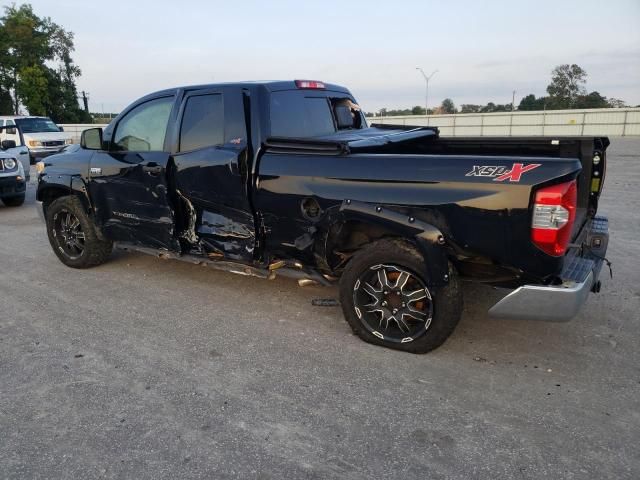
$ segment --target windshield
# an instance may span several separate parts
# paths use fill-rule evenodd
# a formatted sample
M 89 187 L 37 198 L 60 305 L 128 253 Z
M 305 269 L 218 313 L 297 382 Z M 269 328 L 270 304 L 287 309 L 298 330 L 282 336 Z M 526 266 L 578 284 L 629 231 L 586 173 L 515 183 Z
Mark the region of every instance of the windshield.
M 351 99 L 343 94 L 339 97 L 330 97 L 331 92 L 316 92 L 305 90 L 307 91 L 285 91 L 275 92 L 271 94 L 270 110 L 271 136 L 276 137 L 306 138 L 319 137 L 333 134 L 339 129 L 347 128 L 336 115 L 335 109 L 337 104 Z M 348 128 L 362 128 L 362 123 L 360 113 L 355 111 L 353 116 L 357 116 L 357 123 L 351 119 L 351 113 L 347 114 L 350 120 Z
M 26 118 L 16 119 L 15 121 L 19 128 L 23 133 L 51 132 L 59 132 L 61 131 L 57 125 L 50 119 L 45 117 L 41 117 L 37 118 Z

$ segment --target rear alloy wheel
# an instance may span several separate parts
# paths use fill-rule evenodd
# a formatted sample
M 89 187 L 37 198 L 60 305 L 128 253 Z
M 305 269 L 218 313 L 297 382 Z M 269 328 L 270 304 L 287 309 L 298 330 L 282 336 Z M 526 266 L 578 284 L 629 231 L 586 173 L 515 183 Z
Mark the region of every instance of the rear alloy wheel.
M 410 342 L 423 335 L 430 326 L 433 316 L 433 304 L 430 292 L 421 279 L 415 274 L 398 265 L 379 264 L 372 266 L 360 275 L 354 286 L 353 297 L 354 308 L 357 316 L 368 331 L 380 339 L 398 343 L 405 343 Z
M 413 353 L 425 353 L 438 347 L 451 335 L 461 317 L 462 299 L 457 273 L 450 264 L 447 283 L 435 288 L 430 280 L 425 258 L 410 241 L 399 239 L 383 239 L 372 243 L 355 254 L 346 266 L 340 281 L 340 300 L 345 317 L 355 333 L 367 342 Z
M 112 242 L 105 240 L 101 240 L 98 236 L 91 217 L 86 212 L 79 198 L 72 196 L 65 196 L 55 200 L 50 204 L 46 206 L 46 222 L 48 237 L 54 252 L 65 265 L 75 268 L 86 268 L 105 263 L 112 250 Z

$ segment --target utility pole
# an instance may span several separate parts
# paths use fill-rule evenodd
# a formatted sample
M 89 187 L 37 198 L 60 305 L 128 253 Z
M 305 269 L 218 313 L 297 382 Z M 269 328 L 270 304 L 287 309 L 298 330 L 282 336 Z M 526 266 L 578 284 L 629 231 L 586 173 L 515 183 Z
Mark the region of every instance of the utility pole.
M 435 70 L 428 76 L 426 75 L 422 68 L 416 66 L 416 70 L 420 71 L 425 80 L 426 85 L 425 96 L 425 114 L 428 115 L 428 97 L 429 85 L 429 81 L 438 71 L 439 70 Z
M 89 113 L 88 102 L 88 97 L 86 92 L 84 91 L 82 91 L 82 96 L 84 107 L 84 109 L 87 114 Z
M 515 103 L 515 98 L 516 90 L 513 90 L 512 95 L 512 113 L 515 109 L 515 106 L 514 101 Z

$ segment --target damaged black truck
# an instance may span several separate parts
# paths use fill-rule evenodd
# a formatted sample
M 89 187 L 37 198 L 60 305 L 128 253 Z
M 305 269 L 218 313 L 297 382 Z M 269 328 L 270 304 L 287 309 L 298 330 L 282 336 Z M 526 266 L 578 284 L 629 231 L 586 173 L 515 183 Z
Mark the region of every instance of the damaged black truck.
M 270 279 L 279 274 L 326 284 L 339 283 L 341 307 L 352 330 L 367 342 L 421 354 L 441 345 L 456 327 L 462 312 L 461 279 L 513 289 L 489 311 L 496 316 L 557 321 L 573 318 L 590 293 L 600 290 L 599 276 L 608 244 L 608 219 L 595 215 L 605 175 L 607 137 L 480 138 L 440 137 L 437 127 L 368 125 L 348 89 L 315 81 L 281 81 L 197 86 L 158 91 L 131 104 L 107 128 L 84 131 L 80 150 L 50 157 L 40 164 L 37 196 L 54 253 L 69 267 L 83 268 L 105 263 L 114 246 Z

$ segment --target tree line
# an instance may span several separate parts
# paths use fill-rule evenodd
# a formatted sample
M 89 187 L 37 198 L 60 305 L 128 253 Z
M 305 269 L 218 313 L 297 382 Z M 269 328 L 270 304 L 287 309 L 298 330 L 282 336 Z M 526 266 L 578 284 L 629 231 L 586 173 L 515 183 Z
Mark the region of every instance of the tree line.
M 523 97 L 517 106 L 511 103 L 501 104 L 490 102 L 485 105 L 469 104 L 461 104 L 458 109 L 451 98 L 446 98 L 439 106 L 429 110 L 429 114 L 480 113 L 503 112 L 511 111 L 516 109 L 522 111 L 551 110 L 596 108 L 619 108 L 627 106 L 624 101 L 614 98 L 606 98 L 596 91 L 588 92 L 586 88 L 587 71 L 575 64 L 563 64 L 554 68 L 551 75 L 551 81 L 547 87 L 547 96 L 537 97 L 533 94 L 529 94 Z M 366 116 L 424 115 L 426 111 L 424 107 L 416 106 L 410 109 L 389 109 L 383 108 L 376 113 L 368 112 Z
M 14 5 L 4 7 L 4 16 L 0 17 L 0 115 L 18 115 L 27 112 L 31 115 L 48 116 L 58 123 L 91 123 L 91 116 L 79 106 L 76 79 L 81 75 L 81 70 L 74 62 L 71 55 L 74 50 L 73 34 L 52 21 L 49 17 L 38 17 L 30 4 Z

